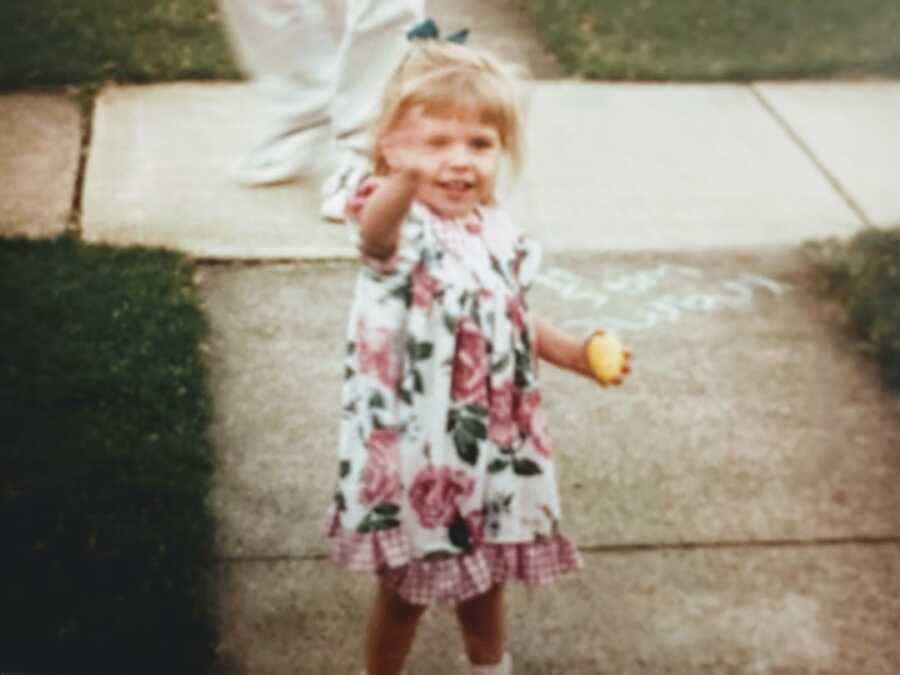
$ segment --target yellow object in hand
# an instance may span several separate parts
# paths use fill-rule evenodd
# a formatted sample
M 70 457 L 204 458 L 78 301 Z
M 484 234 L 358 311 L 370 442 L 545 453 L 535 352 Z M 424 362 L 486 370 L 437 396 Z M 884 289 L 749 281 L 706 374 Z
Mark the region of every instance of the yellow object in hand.
M 608 384 L 623 377 L 626 361 L 626 354 L 621 342 L 613 335 L 607 333 L 597 332 L 589 340 L 586 348 L 588 361 L 595 378 L 604 384 Z

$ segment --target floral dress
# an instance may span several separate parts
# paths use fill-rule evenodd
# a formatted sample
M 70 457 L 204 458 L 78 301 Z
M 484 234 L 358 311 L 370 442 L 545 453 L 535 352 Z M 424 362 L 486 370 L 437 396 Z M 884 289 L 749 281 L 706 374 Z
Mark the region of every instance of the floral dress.
M 581 565 L 576 549 L 558 530 L 560 508 L 549 441 L 536 378 L 536 353 L 524 295 L 537 272 L 540 256 L 539 246 L 519 232 L 500 208 L 481 208 L 469 222 L 442 218 L 415 202 L 401 228 L 399 249 L 389 261 L 363 259 L 349 321 L 338 454 L 339 474 L 328 535 L 333 539 L 333 559 L 350 569 L 376 572 L 410 603 L 460 602 L 510 579 L 536 584 L 549 582 Z M 371 188 L 364 184 L 349 206 L 351 224 Z

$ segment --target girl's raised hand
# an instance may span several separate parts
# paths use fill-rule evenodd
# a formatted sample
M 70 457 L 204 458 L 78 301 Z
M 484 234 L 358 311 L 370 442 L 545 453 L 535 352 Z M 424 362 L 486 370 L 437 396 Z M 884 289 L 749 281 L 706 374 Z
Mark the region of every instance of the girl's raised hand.
M 391 173 L 404 174 L 415 179 L 434 171 L 430 161 L 424 130 L 424 122 L 425 114 L 421 106 L 415 106 L 404 114 L 400 121 L 376 139 L 377 144 L 383 154 Z

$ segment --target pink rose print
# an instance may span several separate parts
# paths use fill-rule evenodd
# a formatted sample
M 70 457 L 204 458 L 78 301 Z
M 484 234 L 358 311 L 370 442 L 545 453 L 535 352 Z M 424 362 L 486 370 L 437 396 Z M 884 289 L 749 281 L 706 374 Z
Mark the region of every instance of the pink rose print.
M 489 422 L 489 439 L 499 447 L 504 448 L 512 446 L 519 437 L 519 428 L 513 416 L 514 387 L 512 381 L 508 381 L 501 388 L 497 388 L 491 391 L 489 411 L 490 415 Z
M 523 433 L 529 436 L 538 452 L 549 457 L 551 453 L 547 428 L 546 418 L 540 405 L 541 401 L 540 391 L 533 389 L 521 396 L 516 414 L 519 427 Z
M 345 206 L 345 214 L 350 222 L 359 222 L 363 210 L 369 198 L 375 191 L 379 184 L 378 180 L 373 178 L 369 178 L 362 182 L 353 194 L 349 197 Z
M 459 513 L 460 503 L 464 498 L 471 496 L 474 489 L 474 481 L 463 471 L 443 467 L 437 468 L 429 464 L 419 472 L 409 490 L 409 500 L 419 519 L 422 526 L 429 529 L 440 527 L 449 527 Z
M 512 296 L 508 299 L 507 306 L 507 315 L 515 328 L 520 332 L 525 330 L 526 324 L 526 310 L 524 302 L 520 296 Z
M 399 495 L 399 453 L 398 444 L 399 436 L 396 430 L 386 429 L 377 429 L 372 431 L 367 441 L 368 455 L 367 462 L 361 475 L 362 489 L 360 495 L 360 501 L 366 505 L 376 504 L 387 501 L 394 501 Z
M 394 334 L 386 329 L 368 330 L 361 320 L 358 329 L 359 336 L 357 345 L 360 374 L 375 374 L 383 385 L 392 390 L 396 390 L 400 383 L 401 365 Z
M 412 275 L 412 302 L 414 306 L 430 309 L 435 295 L 440 286 L 438 281 L 427 272 L 424 265 L 420 264 L 415 270 Z
M 522 246 L 520 241 L 515 252 L 515 257 L 512 263 L 513 272 L 516 278 L 519 279 L 521 274 L 521 268 L 524 260 L 528 254 L 526 250 Z
M 392 460 L 396 463 L 398 456 L 398 446 L 399 434 L 397 430 L 393 429 L 373 429 L 369 436 L 367 445 L 370 455 L 375 454 Z
M 467 317 L 458 322 L 456 352 L 453 364 L 451 395 L 454 400 L 469 403 L 478 403 L 486 407 L 488 403 L 487 390 L 487 383 L 489 368 L 486 343 L 473 319 Z
M 542 408 L 538 408 L 532 415 L 531 428 L 531 438 L 535 447 L 540 453 L 546 457 L 551 456 L 551 450 L 546 416 Z

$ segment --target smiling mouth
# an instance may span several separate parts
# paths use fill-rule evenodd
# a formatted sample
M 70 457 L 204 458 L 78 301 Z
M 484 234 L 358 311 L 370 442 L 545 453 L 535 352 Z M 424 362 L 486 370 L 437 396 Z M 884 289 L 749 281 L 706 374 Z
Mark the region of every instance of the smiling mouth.
M 474 182 L 463 180 L 453 180 L 449 181 L 442 181 L 437 183 L 441 189 L 449 192 L 462 194 L 471 189 L 475 186 Z

